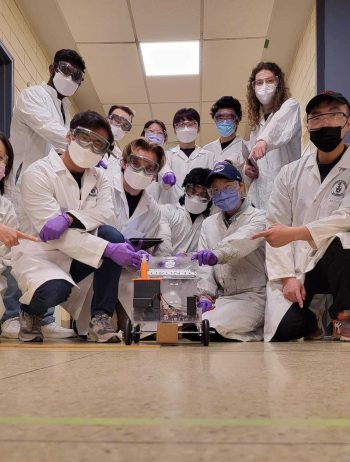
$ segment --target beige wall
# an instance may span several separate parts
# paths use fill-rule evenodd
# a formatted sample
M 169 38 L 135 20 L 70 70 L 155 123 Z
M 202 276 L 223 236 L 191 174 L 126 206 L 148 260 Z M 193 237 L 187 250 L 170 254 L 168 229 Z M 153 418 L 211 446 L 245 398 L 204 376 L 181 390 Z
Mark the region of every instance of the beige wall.
M 305 116 L 305 107 L 307 103 L 316 93 L 316 12 L 314 7 L 307 22 L 305 29 L 301 37 L 293 62 L 290 73 L 287 78 L 292 95 L 294 97 L 299 101 L 301 110 L 302 128 L 302 152 L 307 151 L 309 143 L 308 133 L 305 126 L 306 119 Z

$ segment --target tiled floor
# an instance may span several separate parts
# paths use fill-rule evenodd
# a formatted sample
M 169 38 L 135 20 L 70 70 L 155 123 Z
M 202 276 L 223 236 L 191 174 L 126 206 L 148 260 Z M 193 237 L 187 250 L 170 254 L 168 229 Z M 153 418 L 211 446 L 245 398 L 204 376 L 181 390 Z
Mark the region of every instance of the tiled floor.
M 350 345 L 338 342 L 288 343 L 237 343 L 211 344 L 209 348 L 193 343 L 170 347 L 143 347 L 125 348 L 118 346 L 105 347 L 64 343 L 58 345 L 46 343 L 43 348 L 22 348 L 16 342 L 1 342 L 0 347 L 0 461 L 53 461 L 114 461 L 270 461 L 325 461 L 350 462 Z

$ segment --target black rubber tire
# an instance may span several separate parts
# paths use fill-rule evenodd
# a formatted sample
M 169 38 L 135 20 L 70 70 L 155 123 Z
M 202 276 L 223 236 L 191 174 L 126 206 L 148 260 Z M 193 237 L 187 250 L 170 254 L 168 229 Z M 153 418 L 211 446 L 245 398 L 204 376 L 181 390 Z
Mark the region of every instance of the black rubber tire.
M 133 329 L 132 324 L 130 319 L 127 319 L 125 324 L 124 337 L 124 341 L 126 345 L 131 345 L 132 343 L 133 338 L 132 331 Z
M 135 344 L 138 344 L 140 341 L 140 337 L 141 333 L 140 332 L 141 328 L 140 324 L 137 324 L 134 328 L 133 336 L 133 340 Z
M 203 319 L 205 320 L 202 320 L 201 328 L 202 330 L 201 339 L 203 346 L 208 346 L 210 342 L 210 325 L 208 320 L 207 319 Z

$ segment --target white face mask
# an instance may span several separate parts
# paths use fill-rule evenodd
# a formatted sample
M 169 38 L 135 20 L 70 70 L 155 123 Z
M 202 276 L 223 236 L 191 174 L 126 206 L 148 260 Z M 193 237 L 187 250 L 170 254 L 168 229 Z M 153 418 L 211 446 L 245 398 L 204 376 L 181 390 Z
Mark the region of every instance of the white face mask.
M 177 129 L 176 131 L 176 135 L 179 141 L 183 143 L 188 143 L 192 142 L 196 139 L 198 132 L 196 128 L 192 128 L 186 127 L 185 128 Z
M 77 90 L 79 86 L 80 85 L 73 81 L 71 76 L 67 77 L 58 71 L 57 71 L 54 76 L 53 81 L 55 87 L 58 93 L 64 96 L 68 97 L 73 95 Z
M 71 159 L 78 167 L 85 168 L 91 168 L 97 165 L 97 163 L 104 157 L 97 154 L 93 153 L 90 149 L 81 147 L 76 141 L 72 140 L 68 147 L 69 154 Z
M 125 133 L 120 126 L 112 125 L 111 123 L 111 128 L 114 138 L 114 140 L 118 141 L 125 137 Z
M 209 201 L 203 202 L 198 198 L 195 196 L 188 196 L 186 193 L 185 198 L 185 207 L 189 213 L 196 214 L 200 214 L 206 210 Z
M 277 87 L 277 84 L 267 85 L 269 84 L 264 83 L 261 87 L 257 88 L 255 88 L 255 93 L 257 98 L 261 104 L 269 104 L 273 98 L 274 95 Z
M 137 172 L 134 170 L 129 166 L 128 165 L 124 171 L 124 178 L 130 187 L 136 190 L 142 190 L 149 186 L 152 182 L 153 180 L 153 176 L 151 175 L 145 175 L 143 171 Z

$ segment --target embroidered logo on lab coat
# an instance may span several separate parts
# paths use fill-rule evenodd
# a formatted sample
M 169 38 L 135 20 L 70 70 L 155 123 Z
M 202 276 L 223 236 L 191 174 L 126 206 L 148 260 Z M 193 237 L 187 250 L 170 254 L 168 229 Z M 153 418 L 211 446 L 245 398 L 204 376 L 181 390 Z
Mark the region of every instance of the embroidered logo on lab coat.
M 347 183 L 343 180 L 338 180 L 333 184 L 331 192 L 332 195 L 338 197 L 344 197 L 347 187 Z
M 97 189 L 95 186 L 94 189 L 93 187 L 89 194 L 89 196 L 94 197 L 98 196 L 97 195 L 98 190 Z

